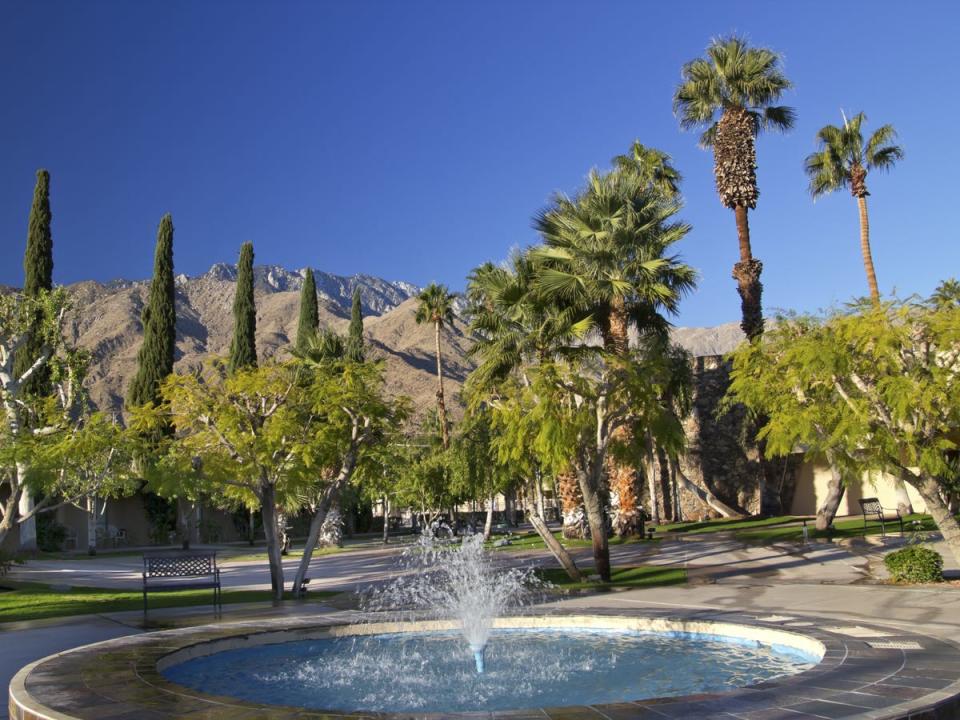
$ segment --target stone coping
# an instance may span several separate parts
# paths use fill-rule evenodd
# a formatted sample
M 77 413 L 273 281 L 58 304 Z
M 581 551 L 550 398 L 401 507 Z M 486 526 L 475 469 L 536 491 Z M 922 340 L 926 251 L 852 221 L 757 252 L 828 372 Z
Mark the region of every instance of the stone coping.
M 344 624 L 343 618 L 286 618 L 169 630 L 102 642 L 44 658 L 22 669 L 11 682 L 9 709 L 13 720 L 161 720 L 174 717 L 201 720 L 287 720 L 421 718 L 458 718 L 584 720 L 608 720 L 682 718 L 740 718 L 746 720 L 775 720 L 781 718 L 920 718 L 932 720 L 960 717 L 960 648 L 954 643 L 871 623 L 851 625 L 793 615 L 758 616 L 732 612 L 655 610 L 629 611 L 601 607 L 499 619 L 497 627 L 562 627 L 615 628 L 732 636 L 793 647 L 823 658 L 814 668 L 798 674 L 724 692 L 602 705 L 470 713 L 345 713 L 259 704 L 201 693 L 165 680 L 162 669 L 178 662 L 232 648 L 328 636 L 451 628 L 450 622 Z

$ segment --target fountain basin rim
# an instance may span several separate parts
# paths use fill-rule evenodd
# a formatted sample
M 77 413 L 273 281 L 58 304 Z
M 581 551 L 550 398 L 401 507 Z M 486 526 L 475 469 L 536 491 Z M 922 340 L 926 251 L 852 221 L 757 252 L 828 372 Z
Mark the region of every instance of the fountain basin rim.
M 544 615 L 496 618 L 493 629 L 530 630 L 555 630 L 564 629 L 621 631 L 715 639 L 725 641 L 745 641 L 799 652 L 819 663 L 827 649 L 822 642 L 809 636 L 776 628 L 706 620 L 691 620 L 667 618 L 581 615 L 559 616 Z M 270 630 L 189 645 L 164 656 L 157 661 L 156 668 L 161 673 L 173 666 L 193 659 L 231 650 L 303 640 L 315 640 L 342 637 L 456 631 L 460 626 L 456 620 L 420 620 L 331 625 L 292 629 Z M 201 695 L 199 691 L 176 685 L 188 693 Z
M 710 635 L 725 627 L 751 630 L 747 637 L 760 640 L 804 638 L 827 649 L 822 661 L 814 668 L 783 679 L 707 696 L 682 696 L 631 703 L 641 714 L 645 708 L 689 708 L 691 713 L 701 712 L 704 701 L 716 710 L 748 700 L 754 710 L 778 710 L 798 701 L 796 695 L 809 696 L 808 686 L 816 686 L 816 698 L 829 700 L 849 690 L 828 691 L 818 686 L 831 677 L 843 677 L 846 686 L 869 694 L 876 682 L 875 673 L 882 670 L 890 681 L 910 685 L 911 676 L 924 674 L 924 668 L 931 667 L 944 678 L 935 689 L 917 689 L 918 695 L 909 701 L 898 696 L 881 711 L 867 708 L 857 718 L 913 718 L 918 711 L 948 712 L 960 710 L 960 645 L 952 640 L 860 620 L 880 637 L 913 642 L 919 649 L 905 652 L 871 648 L 861 639 L 840 633 L 835 620 L 816 616 L 764 617 L 735 611 L 670 608 L 600 608 L 567 609 L 548 616 L 504 618 L 501 623 L 540 623 L 542 627 L 634 626 L 708 629 Z M 173 629 L 108 640 L 54 654 L 31 663 L 18 672 L 9 686 L 9 707 L 12 720 L 93 720 L 110 713 L 119 698 L 113 691 L 129 693 L 126 702 L 157 718 L 172 718 L 201 709 L 210 720 L 234 720 L 245 712 L 282 720 L 303 718 L 302 709 L 279 706 L 266 707 L 229 697 L 213 697 L 167 681 L 157 668 L 158 662 L 188 648 L 223 648 L 221 641 L 259 637 L 262 644 L 286 634 L 285 640 L 308 639 L 307 633 L 346 633 L 357 626 L 323 615 L 261 619 Z M 411 718 L 411 713 L 329 713 L 333 718 Z M 539 708 L 544 718 L 568 717 L 570 708 Z M 362 626 L 374 633 L 401 623 L 381 623 Z M 448 630 L 456 624 L 425 621 L 422 626 Z M 415 715 L 424 718 L 476 717 L 472 714 Z M 510 713 L 493 712 L 493 718 L 515 717 Z M 608 706 L 617 712 L 622 706 Z

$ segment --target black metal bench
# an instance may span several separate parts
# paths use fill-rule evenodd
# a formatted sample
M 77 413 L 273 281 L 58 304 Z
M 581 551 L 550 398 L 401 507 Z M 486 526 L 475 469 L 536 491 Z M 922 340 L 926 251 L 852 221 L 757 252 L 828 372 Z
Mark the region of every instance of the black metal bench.
M 861 498 L 859 502 L 864 520 L 864 533 L 866 531 L 868 519 L 875 519 L 879 521 L 881 525 L 881 534 L 885 536 L 885 522 L 898 522 L 900 534 L 903 535 L 903 517 L 898 509 L 889 509 L 883 508 L 878 498 Z
M 147 614 L 147 591 L 173 591 L 191 589 L 212 589 L 214 606 L 221 606 L 221 593 L 220 572 L 217 566 L 215 552 L 180 552 L 176 553 L 153 553 L 143 555 L 143 598 L 144 614 Z

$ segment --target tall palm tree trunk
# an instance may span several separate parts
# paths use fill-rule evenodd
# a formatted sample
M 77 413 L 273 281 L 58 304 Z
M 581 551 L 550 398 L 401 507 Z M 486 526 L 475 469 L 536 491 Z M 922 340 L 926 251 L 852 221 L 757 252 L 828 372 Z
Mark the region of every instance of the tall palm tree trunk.
M 752 256 L 748 215 L 748 208 L 743 205 L 735 205 L 734 210 L 737 228 L 740 257 L 740 261 L 734 265 L 732 277 L 736 280 L 741 301 L 741 327 L 748 338 L 752 340 L 761 336 L 765 327 L 762 314 L 762 284 L 760 280 L 762 269 L 762 263 Z
M 440 426 L 443 446 L 445 450 L 449 448 L 449 434 L 447 422 L 443 382 L 442 363 L 440 337 L 440 322 L 435 322 L 435 348 L 437 365 L 438 387 L 437 395 L 438 415 Z
M 870 243 L 870 233 L 867 203 L 865 195 L 859 195 L 857 199 L 859 212 L 861 252 L 866 273 L 871 299 L 876 306 L 880 304 L 880 295 L 873 261 Z
M 642 527 L 642 518 L 640 512 L 640 494 L 637 487 L 637 469 L 638 461 L 630 462 L 608 457 L 604 467 L 607 477 L 607 484 L 616 503 L 613 521 L 613 530 L 617 536 L 622 537 L 639 534 Z M 611 309 L 605 334 L 605 344 L 608 350 L 620 357 L 626 358 L 629 354 L 629 319 L 623 298 L 615 297 L 611 304 Z M 632 430 L 624 425 L 614 431 L 614 438 L 625 445 L 631 445 L 633 440 Z

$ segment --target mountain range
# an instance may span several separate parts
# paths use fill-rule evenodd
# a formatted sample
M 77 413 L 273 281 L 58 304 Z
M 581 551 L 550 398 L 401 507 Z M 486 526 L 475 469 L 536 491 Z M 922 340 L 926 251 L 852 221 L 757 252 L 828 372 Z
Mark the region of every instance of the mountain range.
M 369 357 L 384 360 L 387 386 L 392 393 L 409 395 L 418 416 L 434 407 L 436 383 L 433 327 L 415 323 L 419 287 L 409 282 L 386 280 L 366 275 L 341 276 L 314 269 L 319 298 L 320 325 L 346 333 L 354 288 L 359 288 Z M 104 282 L 84 281 L 66 287 L 80 312 L 73 312 L 67 322 L 67 340 L 92 352 L 88 381 L 91 399 L 98 409 L 120 411 L 128 384 L 136 369 L 137 355 L 142 339 L 141 314 L 148 295 L 149 280 Z M 232 307 L 235 289 L 236 267 L 219 262 L 201 276 L 176 276 L 177 339 L 175 369 L 181 372 L 201 366 L 206 359 L 228 354 L 233 324 Z M 300 291 L 306 269 L 290 270 L 277 266 L 257 266 L 254 270 L 255 298 L 257 309 L 257 352 L 261 360 L 286 354 L 296 335 Z M 458 314 L 453 324 L 442 331 L 445 381 L 455 414 L 459 409 L 456 397 L 472 365 L 466 354 L 471 344 L 463 318 Z M 722 354 L 734 348 L 744 337 L 736 323 L 710 328 L 674 328 L 673 339 L 696 355 Z

